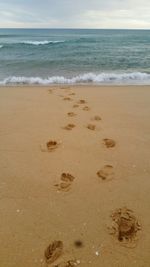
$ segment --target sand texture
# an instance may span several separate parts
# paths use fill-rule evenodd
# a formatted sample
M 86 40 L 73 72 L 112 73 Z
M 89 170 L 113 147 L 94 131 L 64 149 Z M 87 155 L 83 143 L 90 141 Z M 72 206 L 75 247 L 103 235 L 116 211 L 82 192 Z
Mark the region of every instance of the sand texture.
M 0 88 L 0 267 L 71 267 L 75 266 L 88 267 L 150 267 L 150 261 L 150 86 L 103 87 L 97 86 L 52 86 L 50 87 L 10 87 Z

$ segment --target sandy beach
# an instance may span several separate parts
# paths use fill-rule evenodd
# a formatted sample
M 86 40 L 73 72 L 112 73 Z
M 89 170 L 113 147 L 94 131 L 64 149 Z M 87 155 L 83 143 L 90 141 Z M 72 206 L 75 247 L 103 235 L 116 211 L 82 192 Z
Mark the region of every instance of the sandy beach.
M 150 267 L 150 213 L 149 209 L 150 197 L 150 86 L 93 86 L 89 86 L 11 87 L 0 87 L 0 238 L 0 267 L 70 267 L 74 266 L 89 267 Z M 62 248 L 53 247 L 54 241 L 61 241 Z

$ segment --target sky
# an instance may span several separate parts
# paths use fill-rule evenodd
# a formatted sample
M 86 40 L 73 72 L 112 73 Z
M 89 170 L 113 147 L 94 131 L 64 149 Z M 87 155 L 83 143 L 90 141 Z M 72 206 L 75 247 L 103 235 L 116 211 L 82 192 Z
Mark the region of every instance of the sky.
M 121 28 L 130 29 L 150 29 L 150 0 L 0 0 L 0 28 L 116 28 L 123 29 Z

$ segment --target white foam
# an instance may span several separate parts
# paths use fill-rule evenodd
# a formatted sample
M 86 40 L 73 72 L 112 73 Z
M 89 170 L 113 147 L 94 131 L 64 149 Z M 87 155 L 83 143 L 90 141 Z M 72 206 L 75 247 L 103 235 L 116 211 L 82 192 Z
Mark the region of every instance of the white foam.
M 44 45 L 51 44 L 62 43 L 66 41 L 50 41 L 44 40 L 46 41 L 26 41 L 18 42 L 22 44 L 34 45 L 38 46 L 39 45 Z
M 89 73 L 77 76 L 71 78 L 67 78 L 63 76 L 54 76 L 46 78 L 36 77 L 23 77 L 25 76 L 20 77 L 14 76 L 5 78 L 4 80 L 0 81 L 0 85 L 17 84 L 29 84 L 33 85 L 36 84 L 40 85 L 61 84 L 80 84 L 84 83 L 105 84 L 149 84 L 150 86 L 150 74 L 138 72 L 133 72 L 135 73 L 101 73 L 99 74 Z
M 0 45 L 0 48 L 3 48 L 3 45 Z

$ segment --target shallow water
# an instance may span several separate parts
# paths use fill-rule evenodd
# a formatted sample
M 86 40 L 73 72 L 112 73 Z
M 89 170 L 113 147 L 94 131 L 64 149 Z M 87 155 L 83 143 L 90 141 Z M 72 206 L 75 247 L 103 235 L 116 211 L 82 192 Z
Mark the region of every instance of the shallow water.
M 40 29 L 0 29 L 0 85 L 11 84 L 40 84 L 63 83 L 73 83 L 124 84 L 150 84 L 150 30 L 92 30 Z

